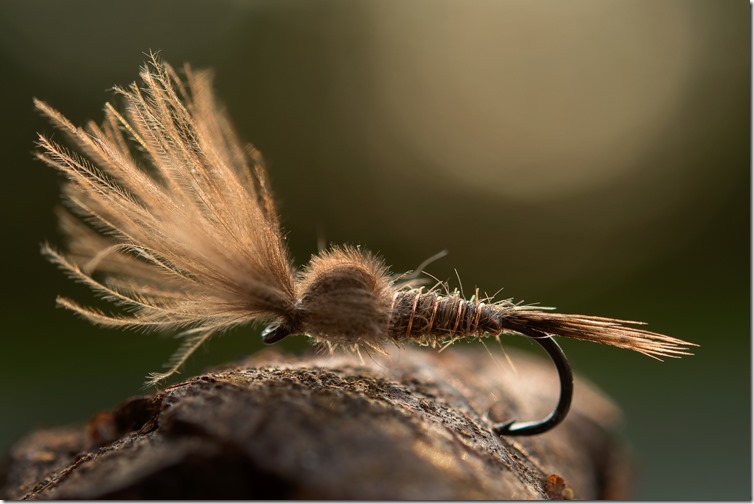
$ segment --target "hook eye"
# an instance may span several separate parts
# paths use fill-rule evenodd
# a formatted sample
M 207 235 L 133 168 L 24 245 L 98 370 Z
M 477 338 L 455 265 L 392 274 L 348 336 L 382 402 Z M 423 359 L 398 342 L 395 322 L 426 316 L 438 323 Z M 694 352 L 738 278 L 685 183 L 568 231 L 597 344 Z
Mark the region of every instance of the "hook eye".
M 286 325 L 279 323 L 275 322 L 270 324 L 263 330 L 261 335 L 263 343 L 268 344 L 272 344 L 277 342 L 292 334 L 291 329 Z

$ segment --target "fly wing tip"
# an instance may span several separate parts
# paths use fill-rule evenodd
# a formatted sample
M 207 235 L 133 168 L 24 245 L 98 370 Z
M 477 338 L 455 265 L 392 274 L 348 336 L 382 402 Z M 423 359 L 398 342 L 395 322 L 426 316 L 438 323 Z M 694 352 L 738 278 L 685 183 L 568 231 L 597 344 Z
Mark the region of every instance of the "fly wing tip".
M 146 380 L 140 389 L 145 390 L 154 387 L 158 387 L 160 383 L 167 379 L 170 376 L 176 373 L 167 373 L 151 372 L 146 375 Z

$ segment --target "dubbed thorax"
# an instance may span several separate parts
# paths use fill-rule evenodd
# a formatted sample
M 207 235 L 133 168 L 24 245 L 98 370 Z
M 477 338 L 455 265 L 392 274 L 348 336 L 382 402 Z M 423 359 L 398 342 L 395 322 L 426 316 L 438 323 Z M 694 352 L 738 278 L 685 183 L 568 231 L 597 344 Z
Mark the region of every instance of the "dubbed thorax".
M 302 274 L 296 307 L 296 318 L 300 331 L 318 340 L 324 340 L 336 346 L 364 345 L 374 347 L 381 346 L 386 339 L 392 288 L 392 282 L 381 263 L 372 257 L 359 253 L 352 249 L 338 248 L 314 257 Z

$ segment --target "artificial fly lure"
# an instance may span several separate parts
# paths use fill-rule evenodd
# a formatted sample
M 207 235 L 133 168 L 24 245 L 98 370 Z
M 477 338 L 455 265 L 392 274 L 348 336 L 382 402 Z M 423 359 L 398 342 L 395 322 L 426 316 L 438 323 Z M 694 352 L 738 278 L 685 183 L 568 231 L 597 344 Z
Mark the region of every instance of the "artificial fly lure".
M 489 302 L 476 296 L 470 300 L 437 288 L 423 290 L 404 277 L 392 275 L 379 257 L 355 247 L 334 247 L 313 257 L 308 265 L 296 272 L 284 243 L 261 155 L 253 146 L 243 146 L 211 91 L 211 74 L 184 68 L 184 80 L 171 67 L 154 57 L 139 73 L 144 84 L 114 89 L 125 103 L 120 111 L 108 103 L 103 124 L 89 123 L 81 129 L 42 101 L 35 100 L 36 107 L 77 149 L 72 152 L 40 133 L 36 157 L 67 176 L 62 192 L 66 208 L 59 211 L 60 226 L 67 239 L 67 249 L 60 253 L 45 243 L 43 253 L 72 277 L 121 309 L 110 314 L 59 296 L 57 303 L 98 325 L 178 332 L 183 341 L 163 373 L 150 374 L 148 384 L 156 384 L 177 372 L 193 352 L 214 335 L 233 326 L 260 321 L 269 323 L 261 335 L 264 343 L 274 343 L 292 334 L 305 334 L 321 346 L 378 352 L 385 344 L 411 342 L 435 347 L 462 339 L 516 333 L 532 338 L 546 350 L 558 368 L 562 391 L 556 409 L 543 421 L 520 423 L 512 421 L 495 426 L 497 434 L 524 435 L 543 433 L 561 422 L 571 405 L 573 375 L 564 355 L 552 335 L 596 342 L 632 350 L 654 358 L 689 356 L 690 342 L 632 327 L 639 322 L 592 316 L 563 314 L 507 301 Z

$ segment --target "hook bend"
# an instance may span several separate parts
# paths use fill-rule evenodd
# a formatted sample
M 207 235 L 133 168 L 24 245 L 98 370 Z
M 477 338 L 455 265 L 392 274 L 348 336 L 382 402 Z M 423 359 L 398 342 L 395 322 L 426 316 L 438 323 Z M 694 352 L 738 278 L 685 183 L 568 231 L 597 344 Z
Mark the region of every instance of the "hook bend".
M 570 408 L 573 394 L 573 375 L 564 352 L 551 336 L 531 338 L 544 348 L 556 366 L 560 381 L 560 397 L 557 405 L 548 417 L 538 421 L 526 422 L 519 422 L 512 420 L 495 425 L 493 431 L 497 434 L 503 436 L 524 436 L 544 433 L 555 427 L 564 420 Z

